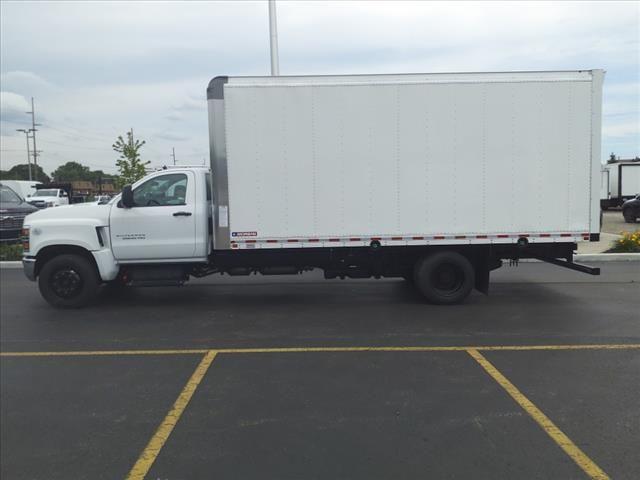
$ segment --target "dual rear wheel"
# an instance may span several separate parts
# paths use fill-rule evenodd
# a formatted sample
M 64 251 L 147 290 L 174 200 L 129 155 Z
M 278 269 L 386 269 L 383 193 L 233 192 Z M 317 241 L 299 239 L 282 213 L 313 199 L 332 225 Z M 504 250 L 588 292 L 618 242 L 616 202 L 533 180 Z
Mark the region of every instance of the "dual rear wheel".
M 475 274 L 473 265 L 466 257 L 459 253 L 452 251 L 441 251 L 423 257 L 415 264 L 413 272 L 413 284 L 429 303 L 446 305 L 460 303 L 469 295 L 475 284 Z

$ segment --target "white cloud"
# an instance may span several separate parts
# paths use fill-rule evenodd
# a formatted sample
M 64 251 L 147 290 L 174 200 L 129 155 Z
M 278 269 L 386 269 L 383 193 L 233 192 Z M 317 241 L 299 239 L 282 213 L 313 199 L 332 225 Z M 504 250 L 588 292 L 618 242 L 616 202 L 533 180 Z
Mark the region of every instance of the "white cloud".
M 618 138 L 625 137 L 632 137 L 632 141 L 635 141 L 636 148 L 640 148 L 640 126 L 637 121 L 633 121 L 629 122 L 608 124 L 603 126 L 603 136 L 606 137 Z
M 7 91 L 0 91 L 0 109 L 2 112 L 3 119 L 12 114 L 19 113 L 22 115 L 30 108 L 30 106 L 26 99 L 21 95 Z

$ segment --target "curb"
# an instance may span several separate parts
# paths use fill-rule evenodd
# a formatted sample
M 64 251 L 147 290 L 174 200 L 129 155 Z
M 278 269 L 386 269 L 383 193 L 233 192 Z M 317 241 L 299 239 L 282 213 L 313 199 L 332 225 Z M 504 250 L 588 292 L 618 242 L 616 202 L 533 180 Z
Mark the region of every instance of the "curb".
M 598 254 L 578 254 L 573 256 L 576 261 L 586 261 L 584 262 L 594 261 L 598 262 L 605 261 L 640 261 L 640 253 L 602 253 Z
M 600 254 L 578 254 L 574 255 L 574 260 L 577 262 L 619 262 L 640 261 L 640 253 L 604 253 Z M 0 261 L 0 268 L 5 269 L 22 269 L 22 261 Z M 540 260 L 532 259 L 522 259 L 521 262 L 540 262 Z
M 0 268 L 5 269 L 15 269 L 22 268 L 22 262 L 20 261 L 0 261 Z

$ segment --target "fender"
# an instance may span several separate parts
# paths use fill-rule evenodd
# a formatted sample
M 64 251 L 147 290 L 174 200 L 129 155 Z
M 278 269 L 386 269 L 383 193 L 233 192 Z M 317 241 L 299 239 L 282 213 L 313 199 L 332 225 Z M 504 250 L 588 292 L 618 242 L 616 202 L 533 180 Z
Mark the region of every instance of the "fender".
M 115 279 L 119 271 L 119 267 L 112 254 L 109 243 L 108 220 L 108 208 L 93 206 L 63 207 L 57 207 L 56 217 L 44 211 L 30 215 L 25 219 L 24 226 L 30 229 L 29 236 L 29 251 L 24 256 L 34 258 L 44 249 L 50 247 L 78 247 L 91 253 L 94 259 L 100 275 L 103 281 L 109 281 Z M 60 215 L 61 212 L 68 215 Z

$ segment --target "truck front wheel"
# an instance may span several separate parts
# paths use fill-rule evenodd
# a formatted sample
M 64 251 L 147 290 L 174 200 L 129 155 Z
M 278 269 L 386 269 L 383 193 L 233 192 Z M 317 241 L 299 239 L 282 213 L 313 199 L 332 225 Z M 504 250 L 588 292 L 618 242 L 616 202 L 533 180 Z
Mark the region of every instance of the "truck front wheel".
M 100 284 L 100 280 L 95 267 L 90 260 L 80 255 L 70 254 L 65 254 L 53 258 L 45 263 L 39 274 L 38 283 L 39 289 L 42 295 L 48 303 L 55 307 L 66 308 L 77 308 L 87 305 L 95 298 Z
M 430 303 L 439 304 L 454 304 L 462 302 L 470 293 L 474 284 L 474 268 L 470 261 L 459 253 L 451 251 L 442 251 L 421 258 L 416 264 L 414 270 L 414 279 L 416 287 Z

